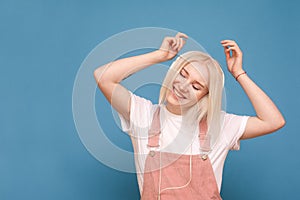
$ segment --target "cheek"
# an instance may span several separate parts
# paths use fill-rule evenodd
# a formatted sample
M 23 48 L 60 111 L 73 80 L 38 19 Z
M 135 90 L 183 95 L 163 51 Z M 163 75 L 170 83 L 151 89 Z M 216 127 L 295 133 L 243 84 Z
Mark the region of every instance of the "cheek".
M 174 78 L 173 83 L 173 84 L 176 83 L 180 83 L 184 82 L 185 79 L 180 75 L 179 74 Z
M 196 97 L 197 101 L 198 101 L 208 93 L 205 91 L 200 91 L 202 92 L 198 92 L 196 93 Z

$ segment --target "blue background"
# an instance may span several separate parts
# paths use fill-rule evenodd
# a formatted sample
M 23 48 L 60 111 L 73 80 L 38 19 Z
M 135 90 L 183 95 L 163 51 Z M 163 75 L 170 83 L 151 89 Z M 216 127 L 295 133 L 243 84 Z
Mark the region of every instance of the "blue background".
M 237 41 L 244 53 L 244 68 L 252 79 L 271 97 L 283 114 L 287 122 L 284 128 L 272 134 L 241 142 L 241 150 L 229 154 L 225 164 L 222 189 L 222 199 L 264 200 L 269 199 L 300 199 L 299 188 L 300 146 L 298 142 L 300 138 L 298 127 L 300 118 L 299 113 L 300 69 L 299 65 L 300 5 L 299 1 L 276 1 L 272 0 L 232 1 L 140 1 L 31 1 L 0 0 L 0 96 L 0 196 L 0 200 L 29 199 L 69 199 L 78 200 L 87 199 L 91 200 L 102 199 L 139 199 L 138 187 L 135 174 L 120 172 L 109 168 L 99 162 L 86 150 L 77 133 L 72 116 L 72 90 L 77 71 L 84 59 L 92 49 L 102 41 L 115 34 L 133 28 L 150 26 L 168 28 L 185 32 L 204 46 L 206 50 L 220 62 L 225 72 L 227 95 L 227 111 L 238 114 L 255 115 L 254 109 L 242 89 L 226 70 L 223 52 L 219 42 L 223 39 L 233 39 Z M 110 118 L 109 105 L 98 90 L 96 96 L 96 107 L 103 110 L 107 117 L 103 117 L 98 109 L 99 120 L 108 120 L 104 124 L 116 131 L 116 127 Z M 110 139 L 125 149 L 132 150 L 129 138 L 118 129 Z M 145 87 L 138 92 L 151 91 L 153 95 L 158 93 L 157 88 Z

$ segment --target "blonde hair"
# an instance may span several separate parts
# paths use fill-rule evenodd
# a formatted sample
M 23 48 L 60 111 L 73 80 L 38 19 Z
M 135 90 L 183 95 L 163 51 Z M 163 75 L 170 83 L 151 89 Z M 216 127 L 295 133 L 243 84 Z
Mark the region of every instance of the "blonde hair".
M 222 121 L 223 119 L 221 114 L 222 104 L 222 94 L 224 86 L 224 74 L 222 69 L 218 62 L 206 53 L 198 51 L 189 51 L 179 56 L 172 64 L 164 79 L 163 84 L 160 90 L 159 104 L 164 104 L 166 100 L 166 96 L 168 89 L 172 88 L 172 84 L 174 79 L 178 74 L 183 67 L 192 62 L 197 62 L 203 66 L 207 68 L 209 76 L 208 89 L 209 93 L 204 96 L 193 106 L 189 110 L 189 117 L 188 122 L 193 123 L 197 123 L 203 120 L 207 122 L 208 131 L 207 133 L 210 137 L 211 144 L 215 144 L 221 130 Z

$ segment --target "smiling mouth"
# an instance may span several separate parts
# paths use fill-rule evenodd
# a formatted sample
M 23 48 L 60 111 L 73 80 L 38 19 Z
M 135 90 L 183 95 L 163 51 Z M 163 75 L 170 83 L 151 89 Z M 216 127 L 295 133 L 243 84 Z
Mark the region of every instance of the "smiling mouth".
M 186 97 L 182 95 L 182 94 L 178 92 L 179 91 L 174 88 L 176 87 L 173 87 L 173 92 L 176 96 L 177 98 L 182 99 L 186 99 Z

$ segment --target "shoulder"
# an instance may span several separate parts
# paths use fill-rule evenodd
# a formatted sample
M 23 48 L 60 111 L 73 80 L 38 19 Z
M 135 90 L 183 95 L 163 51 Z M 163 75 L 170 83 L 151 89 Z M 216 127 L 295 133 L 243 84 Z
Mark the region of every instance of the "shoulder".
M 135 94 L 131 92 L 130 91 L 131 99 L 131 104 L 133 107 L 133 108 L 137 109 L 142 112 L 148 112 L 152 113 L 155 109 L 156 107 L 157 109 L 158 104 L 154 104 L 153 102 L 148 99 L 139 95 Z M 136 111 L 138 110 L 134 110 L 132 111 Z
M 229 113 L 224 111 L 222 111 L 223 121 L 223 126 L 226 127 L 231 126 L 229 127 L 236 126 L 240 126 L 243 122 L 247 121 L 247 120 L 250 116 L 245 115 L 241 115 L 233 113 Z
M 223 127 L 223 136 L 227 142 L 229 149 L 234 150 L 239 150 L 240 148 L 240 143 L 239 141 L 245 130 L 245 129 L 247 122 L 247 121 L 250 116 L 244 115 L 240 115 L 232 113 L 229 113 L 223 112 L 224 116 Z
M 158 106 L 158 104 L 155 104 L 150 101 L 150 100 L 138 95 L 131 92 L 130 91 L 131 97 L 131 102 L 130 119 L 134 122 L 138 124 L 143 127 L 146 126 L 148 126 L 150 121 L 151 121 L 153 115 Z

